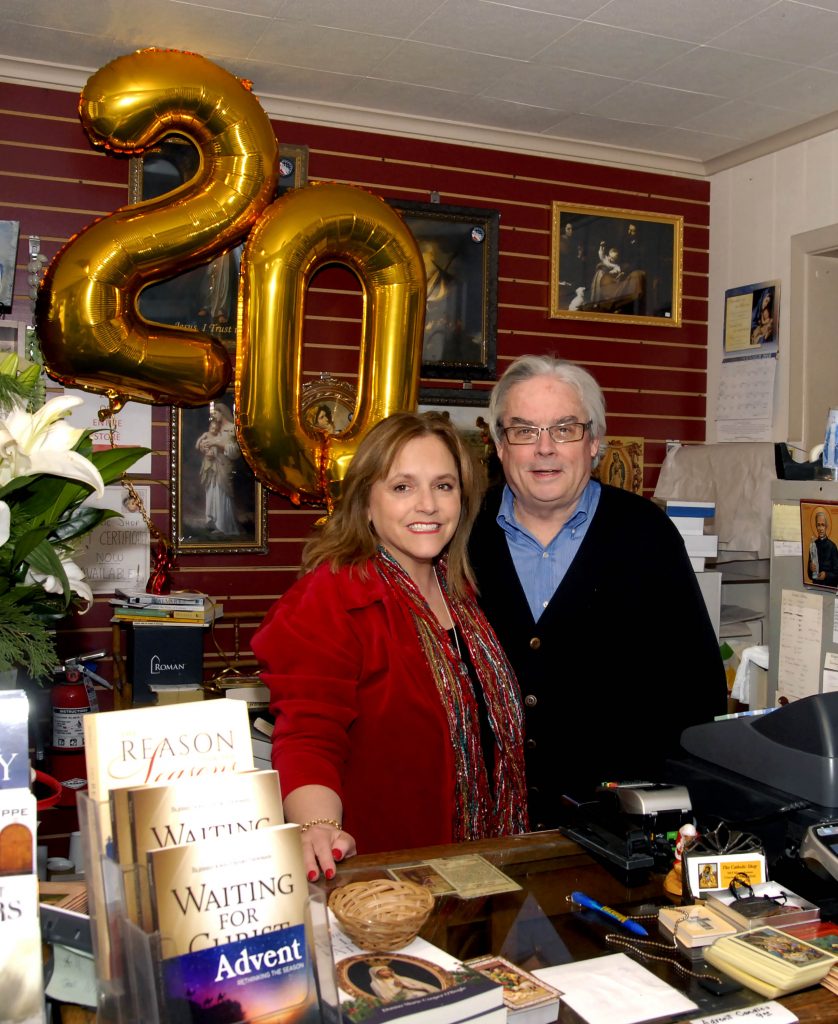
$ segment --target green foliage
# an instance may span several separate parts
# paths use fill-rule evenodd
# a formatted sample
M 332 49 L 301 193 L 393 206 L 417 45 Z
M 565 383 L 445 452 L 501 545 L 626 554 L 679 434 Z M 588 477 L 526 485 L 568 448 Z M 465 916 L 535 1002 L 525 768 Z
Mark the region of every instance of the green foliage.
M 90 466 L 95 467 L 105 485 L 117 481 L 148 450 L 136 447 L 93 451 L 89 431 L 49 434 L 51 424 L 60 422 L 64 411 L 56 399 L 37 420 L 25 418 L 43 404 L 40 368 L 34 364 L 21 371 L 17 355 L 0 357 L 0 478 L 6 482 L 0 487 L 0 669 L 23 665 L 34 679 L 49 676 L 57 660 L 50 626 L 70 609 L 87 604 L 80 595 L 91 594 L 72 559 L 77 543 L 100 523 L 119 513 L 81 505 L 94 491 L 97 475 Z M 64 471 L 81 477 L 68 479 Z M 12 422 L 19 424 L 16 438 Z
M 0 614 L 0 671 L 20 666 L 24 667 L 33 679 L 49 679 L 58 661 L 53 640 L 44 619 L 32 608 L 22 607 L 14 602 L 2 602 Z

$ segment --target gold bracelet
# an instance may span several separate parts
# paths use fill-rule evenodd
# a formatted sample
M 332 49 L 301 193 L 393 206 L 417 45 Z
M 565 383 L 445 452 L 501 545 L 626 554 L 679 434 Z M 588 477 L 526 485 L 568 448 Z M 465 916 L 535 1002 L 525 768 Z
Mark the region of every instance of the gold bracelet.
M 317 818 L 308 821 L 301 825 L 301 833 L 304 833 L 314 826 L 323 824 L 332 826 L 339 831 L 341 830 L 341 824 L 337 821 L 333 819 L 323 818 Z

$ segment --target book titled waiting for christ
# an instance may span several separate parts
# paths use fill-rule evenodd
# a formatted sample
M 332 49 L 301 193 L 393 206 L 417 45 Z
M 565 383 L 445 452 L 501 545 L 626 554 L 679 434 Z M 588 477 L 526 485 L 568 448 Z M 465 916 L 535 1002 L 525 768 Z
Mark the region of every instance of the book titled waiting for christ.
M 312 938 L 306 926 L 307 883 L 304 872 L 300 831 L 297 825 L 281 825 L 233 837 L 149 851 L 153 896 L 162 957 L 158 969 L 167 1024 L 204 1024 L 207 1020 L 248 1021 L 263 1024 L 321 1024 L 312 960 Z
M 303 924 L 308 893 L 299 825 L 288 824 L 265 828 L 227 838 L 150 850 L 148 855 L 155 926 L 160 933 L 162 957 L 167 959 L 226 944 L 252 939 L 281 929 Z
M 170 784 L 130 788 L 124 791 L 127 798 L 132 842 L 130 851 L 118 850 L 120 863 L 127 868 L 135 864 L 140 868 L 135 874 L 139 907 L 130 896 L 130 874 L 126 874 L 126 909 L 129 916 L 148 931 L 153 927 L 148 884 L 147 855 L 150 850 L 238 835 L 284 823 L 282 803 L 278 773 L 271 769 L 221 775 L 208 780 L 202 777 Z M 114 822 L 117 833 L 124 830 L 119 822 Z

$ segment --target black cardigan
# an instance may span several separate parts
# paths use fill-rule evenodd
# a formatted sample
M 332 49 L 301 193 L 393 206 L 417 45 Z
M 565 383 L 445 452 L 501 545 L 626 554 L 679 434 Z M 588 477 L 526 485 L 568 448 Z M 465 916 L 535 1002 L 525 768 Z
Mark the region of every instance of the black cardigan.
M 725 710 L 727 688 L 718 643 L 680 535 L 662 510 L 647 499 L 603 484 L 598 508 L 568 572 L 536 624 L 533 619 L 503 534 L 496 521 L 501 489 L 489 493 L 471 535 L 470 555 L 477 578 L 480 601 L 517 673 L 524 701 L 529 808 L 532 828 L 551 828 L 566 819 L 560 796 L 589 797 L 598 783 L 610 779 L 649 778 L 660 781 L 665 756 L 678 751 L 681 731 L 690 724 L 707 721 Z

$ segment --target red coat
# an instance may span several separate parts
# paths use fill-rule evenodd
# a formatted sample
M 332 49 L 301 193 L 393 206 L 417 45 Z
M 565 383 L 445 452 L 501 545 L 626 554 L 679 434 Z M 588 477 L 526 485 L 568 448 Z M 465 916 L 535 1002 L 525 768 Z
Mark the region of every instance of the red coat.
M 271 692 L 271 709 L 277 721 L 273 742 L 273 760 L 285 796 L 303 784 L 320 784 L 335 790 L 343 800 L 345 829 L 355 837 L 359 854 L 451 842 L 454 811 L 453 759 L 446 716 L 410 616 L 371 565 L 366 581 L 359 578 L 358 570 L 342 569 L 335 574 L 324 564 L 301 579 L 273 606 L 251 644 L 264 669 L 262 677 Z

